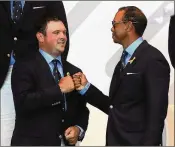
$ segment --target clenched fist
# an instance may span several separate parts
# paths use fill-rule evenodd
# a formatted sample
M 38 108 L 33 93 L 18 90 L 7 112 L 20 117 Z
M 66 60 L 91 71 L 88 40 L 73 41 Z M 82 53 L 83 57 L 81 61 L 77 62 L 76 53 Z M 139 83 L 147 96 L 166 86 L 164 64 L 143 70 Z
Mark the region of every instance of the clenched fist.
M 85 87 L 88 82 L 85 75 L 83 73 L 79 72 L 73 75 L 73 80 L 75 87 L 76 90 L 81 90 Z
M 75 89 L 73 80 L 71 76 L 67 76 L 62 78 L 61 78 L 58 85 L 59 85 L 59 86 L 61 90 L 61 92 L 66 93 L 67 93 L 71 92 Z
M 72 126 L 70 127 L 65 131 L 65 135 L 66 139 L 69 143 L 71 145 L 75 145 L 77 143 L 80 132 L 80 129 L 76 126 Z

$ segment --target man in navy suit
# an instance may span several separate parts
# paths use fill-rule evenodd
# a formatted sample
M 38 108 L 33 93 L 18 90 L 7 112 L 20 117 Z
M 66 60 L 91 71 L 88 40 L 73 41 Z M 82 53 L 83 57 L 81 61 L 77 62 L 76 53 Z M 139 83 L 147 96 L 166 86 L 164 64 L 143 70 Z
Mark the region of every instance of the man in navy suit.
M 1 1 L 0 4 L 0 63 L 0 84 L 1 92 L 0 90 L 1 98 L 1 129 L 1 134 L 2 132 L 1 139 L 1 145 L 5 146 L 10 145 L 11 136 L 14 127 L 15 119 L 15 113 L 14 106 L 11 89 L 11 73 L 13 66 L 16 61 L 28 60 L 29 55 L 30 56 L 38 50 L 38 43 L 36 37 L 36 22 L 46 14 L 50 14 L 52 16 L 58 16 L 63 21 L 68 31 L 68 28 L 65 10 L 62 1 L 21 1 L 15 1 Z M 66 59 L 69 47 L 69 35 L 67 30 L 68 41 L 67 42 L 65 51 L 62 57 Z
M 12 73 L 12 88 L 15 107 L 16 113 L 16 118 L 15 127 L 12 138 L 11 145 L 20 146 L 42 146 L 46 146 L 75 145 L 78 140 L 82 140 L 88 124 L 89 112 L 86 106 L 86 102 L 77 91 L 74 90 L 74 85 L 73 81 L 71 77 L 75 72 L 81 72 L 81 70 L 68 62 L 61 59 L 61 56 L 65 49 L 67 39 L 65 26 L 59 18 L 50 16 L 43 19 L 38 26 L 38 30 L 36 35 L 39 43 L 39 50 L 34 54 L 28 60 L 22 61 L 16 61 Z
M 117 64 L 115 68 L 111 82 L 109 93 L 109 97 L 105 95 L 93 85 L 88 82 L 84 74 L 79 73 L 74 76 L 74 80 L 77 90 L 85 90 L 80 94 L 85 95 L 84 99 L 91 104 L 108 114 L 108 121 L 106 133 L 106 145 L 113 146 L 132 146 L 145 145 L 149 146 L 155 145 L 157 146 L 162 144 L 162 134 L 164 126 L 164 121 L 167 114 L 169 85 L 170 77 L 170 68 L 166 59 L 162 53 L 142 38 L 142 36 L 147 25 L 147 19 L 143 12 L 135 6 L 121 7 L 116 14 L 112 22 L 112 29 L 111 27 L 113 42 L 123 45 L 123 53 L 120 60 Z M 81 80 L 76 78 L 80 76 Z

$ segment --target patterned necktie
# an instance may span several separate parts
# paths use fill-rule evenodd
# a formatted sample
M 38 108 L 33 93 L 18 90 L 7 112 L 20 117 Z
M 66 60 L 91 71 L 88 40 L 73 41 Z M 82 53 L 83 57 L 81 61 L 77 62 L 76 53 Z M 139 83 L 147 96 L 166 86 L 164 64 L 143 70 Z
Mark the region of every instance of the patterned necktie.
M 61 78 L 60 71 L 59 73 L 57 66 L 59 62 L 60 64 L 59 60 L 55 59 L 53 61 L 52 59 L 53 66 L 54 64 L 53 73 L 54 79 L 56 83 L 57 85 L 58 83 L 58 82 Z
M 21 1 L 13 1 L 13 18 L 12 16 L 14 23 L 17 23 L 20 18 L 22 14 L 22 6 Z
M 124 50 L 121 57 L 121 71 L 122 69 L 122 72 L 125 67 L 125 62 L 126 56 L 129 54 Z

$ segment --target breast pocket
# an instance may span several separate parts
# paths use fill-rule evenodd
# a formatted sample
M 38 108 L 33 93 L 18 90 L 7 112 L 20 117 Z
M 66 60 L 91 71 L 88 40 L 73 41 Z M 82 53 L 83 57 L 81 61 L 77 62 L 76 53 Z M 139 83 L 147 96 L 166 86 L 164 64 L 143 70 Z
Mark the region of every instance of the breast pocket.
M 132 99 L 130 100 L 135 99 L 136 99 L 140 97 L 140 93 L 142 93 L 143 89 L 143 83 L 142 74 L 138 72 L 136 73 L 131 73 L 127 72 L 129 73 L 124 74 L 122 78 L 121 79 L 121 83 L 119 91 L 121 92 L 119 92 L 122 96 L 122 98 L 125 102 L 126 98 L 127 100 Z
M 40 18 L 41 19 L 45 14 L 46 12 L 46 7 L 44 6 L 35 6 L 33 7 L 32 8 L 32 18 L 34 22 L 38 22 Z
M 124 74 L 122 78 L 121 77 L 122 83 L 125 84 L 123 85 L 127 87 L 128 86 L 132 86 L 130 87 L 135 86 L 139 86 L 141 84 L 142 80 L 142 74 L 139 72 L 131 73 L 133 72 L 128 72 Z
M 35 6 L 33 6 L 28 13 L 23 13 L 25 14 L 24 16 L 26 17 L 23 17 L 23 20 L 21 28 L 22 30 L 29 33 L 29 35 L 27 33 L 27 36 L 30 36 L 30 34 L 35 30 L 33 30 L 36 26 L 36 24 L 38 24 L 41 18 L 44 17 L 45 13 L 46 15 L 46 7 L 41 7 L 41 8 L 38 6 L 33 7 Z M 35 8 L 37 9 L 34 9 Z

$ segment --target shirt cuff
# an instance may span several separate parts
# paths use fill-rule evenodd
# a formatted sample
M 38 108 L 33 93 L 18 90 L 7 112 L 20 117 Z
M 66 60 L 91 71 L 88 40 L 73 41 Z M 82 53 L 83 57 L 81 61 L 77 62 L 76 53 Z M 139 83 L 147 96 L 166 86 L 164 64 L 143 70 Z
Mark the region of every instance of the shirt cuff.
M 82 139 L 84 136 L 84 131 L 80 126 L 76 125 L 74 126 L 76 126 L 80 129 L 79 140 L 83 140 Z
M 90 83 L 88 82 L 83 89 L 78 92 L 82 95 L 84 95 L 89 88 L 90 87 Z

